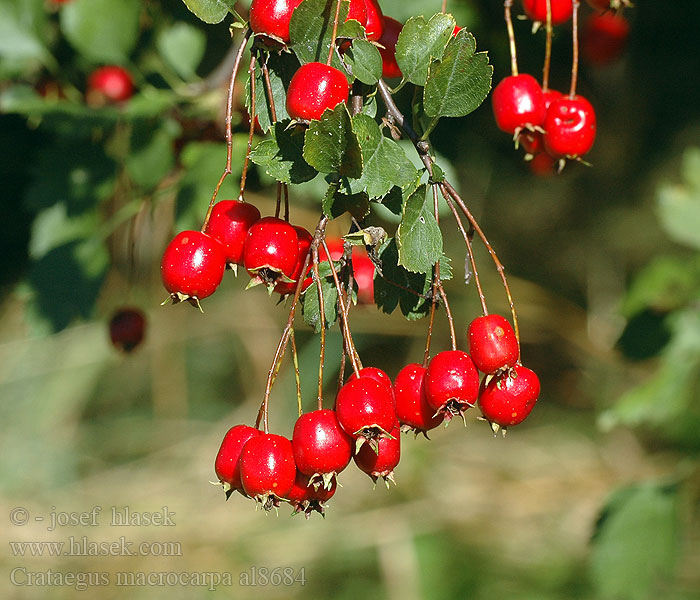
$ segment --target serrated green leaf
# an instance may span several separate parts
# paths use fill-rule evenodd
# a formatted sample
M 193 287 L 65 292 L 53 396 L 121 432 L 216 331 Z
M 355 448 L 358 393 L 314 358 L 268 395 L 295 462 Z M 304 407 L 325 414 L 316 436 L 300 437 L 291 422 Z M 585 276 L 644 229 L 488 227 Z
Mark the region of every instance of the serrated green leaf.
M 383 135 L 379 127 L 373 119 L 366 115 L 360 114 L 352 117 L 352 126 L 361 148 L 363 165 L 361 178 L 348 182 L 348 188 L 353 194 L 364 190 L 372 198 L 377 198 L 385 195 L 395 186 L 402 188 L 418 178 L 419 174 L 400 146 L 393 140 Z
M 163 60 L 181 77 L 185 80 L 190 80 L 195 77 L 197 68 L 203 57 L 206 46 L 206 36 L 200 29 L 183 22 L 178 22 L 160 32 L 156 39 L 156 47 Z
M 427 273 L 432 271 L 432 267 L 439 259 L 442 254 L 442 235 L 432 210 L 433 200 L 426 197 L 426 186 L 422 186 L 406 199 L 404 203 L 402 220 L 397 232 L 397 244 L 399 251 L 399 264 L 409 271 L 417 273 Z
M 148 190 L 154 188 L 173 168 L 175 164 L 175 158 L 173 148 L 173 143 L 180 131 L 180 127 L 174 122 L 165 121 L 158 129 L 136 125 L 132 134 L 131 151 L 126 160 L 126 169 L 133 182 Z
M 335 174 L 341 177 L 358 178 L 362 175 L 362 155 L 358 141 L 352 129 L 352 123 L 345 103 L 340 103 L 332 111 L 327 109 L 320 120 L 312 121 L 305 135 L 303 156 L 307 163 L 322 173 Z
M 373 85 L 377 83 L 382 74 L 382 58 L 376 46 L 365 40 L 355 40 L 350 48 L 345 52 L 344 57 L 353 75 L 360 81 L 369 85 Z
M 424 110 L 429 117 L 462 117 L 479 107 L 490 92 L 493 68 L 488 62 L 487 52 L 476 53 L 476 41 L 470 33 L 463 29 L 448 44 L 441 61 L 432 61 L 424 91 Z
M 271 131 L 272 137 L 262 141 L 251 151 L 251 160 L 256 164 L 265 168 L 266 173 L 278 181 L 290 184 L 297 184 L 309 181 L 317 175 L 317 171 L 306 162 L 303 157 L 303 151 L 305 132 L 299 128 L 286 129 L 287 122 L 277 123 Z
M 319 265 L 319 272 L 323 296 L 324 315 L 326 330 L 334 325 L 338 317 L 338 298 L 337 289 L 331 276 L 324 276 L 322 269 L 323 265 Z M 317 285 L 314 280 L 304 293 L 302 300 L 302 311 L 305 323 L 313 328 L 315 333 L 320 333 L 322 325 L 321 325 L 320 302 Z M 330 265 L 326 265 L 325 269 L 330 269 Z
M 274 104 L 275 113 L 278 122 L 290 119 L 286 109 L 286 91 L 292 76 L 299 69 L 299 63 L 294 55 L 287 53 L 265 53 L 262 58 L 267 62 L 270 84 L 272 92 L 272 102 L 270 99 L 266 84 L 260 64 L 256 64 L 255 91 L 256 95 L 255 108 L 255 114 L 258 118 L 258 122 L 263 131 L 268 132 L 273 123 L 271 106 Z M 246 78 L 246 103 L 249 113 L 251 112 L 250 79 Z
M 441 59 L 454 30 L 456 24 L 452 15 L 439 13 L 432 16 L 427 22 L 423 16 L 411 17 L 404 25 L 396 45 L 396 60 L 405 80 L 420 86 L 425 86 L 428 74 L 428 69 L 431 59 Z
M 235 3 L 233 0 L 183 0 L 188 9 L 204 22 L 211 24 L 216 24 L 222 21 L 233 7 Z
M 328 216 L 335 218 L 347 212 L 349 212 L 355 219 L 360 220 L 364 218 L 369 212 L 369 199 L 366 194 L 362 193 L 347 195 L 338 191 L 336 183 L 331 185 L 322 202 L 322 211 Z
M 608 598 L 618 600 L 643 600 L 653 597 L 657 585 L 670 577 L 677 560 L 680 546 L 679 499 L 679 487 L 649 483 L 619 490 L 608 500 L 600 519 L 594 536 L 591 563 L 592 580 L 600 598 Z
M 111 0 L 74 0 L 61 8 L 60 15 L 60 23 L 63 34 L 73 47 L 90 60 L 98 62 L 112 62 L 123 63 L 127 61 L 137 42 L 139 31 L 139 19 L 142 3 L 138 0 L 122 0 L 118 3 Z

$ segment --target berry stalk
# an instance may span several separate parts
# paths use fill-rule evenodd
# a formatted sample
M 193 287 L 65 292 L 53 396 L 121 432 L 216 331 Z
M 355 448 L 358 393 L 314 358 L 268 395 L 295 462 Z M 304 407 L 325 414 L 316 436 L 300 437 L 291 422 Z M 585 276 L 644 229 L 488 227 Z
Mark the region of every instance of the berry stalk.
M 516 47 L 511 11 L 512 7 L 512 0 L 504 0 L 504 15 L 509 41 L 509 45 L 511 64 L 511 74 L 516 77 L 518 74 Z
M 572 46 L 573 50 L 571 83 L 569 96 L 572 100 L 576 94 L 577 81 L 578 75 L 579 54 L 578 31 L 578 22 L 579 8 L 580 4 L 579 0 L 573 0 L 572 29 Z

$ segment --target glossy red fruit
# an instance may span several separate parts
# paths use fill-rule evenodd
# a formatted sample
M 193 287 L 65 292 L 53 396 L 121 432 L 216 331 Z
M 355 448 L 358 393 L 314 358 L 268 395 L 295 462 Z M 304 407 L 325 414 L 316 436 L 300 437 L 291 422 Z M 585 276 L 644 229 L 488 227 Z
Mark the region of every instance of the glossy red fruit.
M 459 415 L 463 417 L 463 413 L 474 405 L 477 399 L 479 390 L 479 376 L 476 368 L 469 355 L 465 352 L 457 350 L 442 351 L 430 360 L 424 378 L 424 393 L 429 406 L 437 413 L 441 414 L 445 420 L 451 420 L 454 416 Z
M 240 476 L 243 489 L 247 494 L 268 509 L 279 505 L 279 500 L 285 497 L 291 489 L 294 483 L 297 469 L 294 460 L 292 444 L 290 440 L 280 435 L 263 433 L 250 439 L 243 447 L 239 462 Z
M 513 134 L 522 129 L 532 129 L 543 124 L 546 116 L 546 112 L 543 93 L 540 85 L 535 78 L 528 74 L 521 74 L 506 77 L 497 85 L 492 94 L 492 107 L 497 126 L 504 132 Z
M 344 73 L 333 67 L 317 62 L 311 62 L 301 66 L 292 77 L 287 92 L 286 104 L 288 113 L 293 119 L 318 120 L 326 109 L 332 109 L 340 103 L 348 101 L 349 85 Z
M 477 317 L 469 325 L 467 334 L 469 347 L 469 354 L 477 369 L 483 373 L 492 374 L 499 370 L 511 367 L 516 363 L 519 357 L 519 346 L 513 328 L 508 320 L 497 314 L 490 314 L 485 316 Z
M 124 307 L 116 310 L 109 322 L 109 333 L 112 344 L 119 350 L 126 353 L 129 353 L 138 347 L 143 340 L 145 332 L 146 320 L 142 311 L 136 308 Z
M 294 226 L 298 239 L 297 256 L 296 263 L 291 276 L 292 282 L 282 281 L 277 282 L 273 290 L 281 295 L 294 294 L 296 290 L 296 286 L 299 279 L 306 277 L 311 267 L 311 262 L 307 266 L 306 273 L 302 273 L 306 258 L 313 240 L 313 236 L 304 228 L 300 226 Z
M 394 471 L 400 460 L 400 430 L 398 424 L 391 430 L 391 437 L 385 437 L 379 440 L 376 451 L 368 444 L 366 444 L 358 450 L 354 457 L 354 461 L 359 468 L 370 476 L 375 483 L 380 477 L 383 478 L 388 487 L 390 481 L 395 484 L 394 475 Z
M 307 520 L 314 511 L 318 512 L 323 516 L 325 513 L 326 503 L 334 494 L 337 487 L 337 482 L 333 481 L 330 488 L 326 489 L 321 486 L 315 487 L 310 481 L 309 477 L 297 470 L 295 481 L 290 491 L 286 494 L 284 499 L 293 507 L 293 515 L 303 512 Z
M 552 25 L 559 25 L 569 20 L 573 13 L 573 4 L 572 0 L 550 0 L 551 19 Z M 528 17 L 534 21 L 546 23 L 547 19 L 547 0 L 523 0 L 523 8 Z
M 355 20 L 359 22 L 363 27 L 367 27 L 367 9 L 366 5 L 365 0 L 349 0 L 349 4 L 348 15 L 346 20 Z
M 541 152 L 534 155 L 532 159 L 528 163 L 531 172 L 536 176 L 545 178 L 555 174 L 558 161 L 545 152 Z
M 492 424 L 492 428 L 497 431 L 500 426 L 504 428 L 520 424 L 531 412 L 540 394 L 540 383 L 536 374 L 532 370 L 517 364 L 514 368 L 496 376 L 482 389 L 479 398 L 479 406 L 484 417 Z
M 519 133 L 518 142 L 527 154 L 534 156 L 544 151 L 544 143 L 541 131 L 536 131 L 525 129 Z M 556 90 L 549 89 L 543 92 L 545 110 L 547 110 L 552 102 L 558 98 L 562 97 L 562 93 Z
M 629 35 L 630 27 L 628 22 L 622 14 L 608 13 L 591 15 L 584 25 L 581 35 L 581 50 L 584 60 L 591 64 L 599 66 L 608 64 L 619 58 L 623 52 Z
M 269 36 L 273 36 L 285 43 L 290 42 L 289 32 L 290 22 L 294 11 L 301 2 L 301 0 L 252 0 L 250 7 L 249 18 L 251 30 L 255 33 Z
M 359 377 L 368 377 L 375 380 L 383 386 L 393 395 L 393 385 L 389 376 L 382 370 L 376 367 L 365 367 L 359 370 Z M 348 381 L 352 381 L 358 378 L 353 372 L 348 379 Z
M 336 412 L 338 420 L 343 430 L 355 439 L 356 447 L 360 447 L 366 441 L 376 447 L 377 439 L 385 436 L 394 428 L 396 421 L 393 393 L 389 392 L 386 386 L 370 377 L 362 376 L 346 383 L 339 391 L 336 400 Z
M 578 95 L 573 98 L 564 96 L 552 102 L 547 113 L 544 125 L 545 132 L 543 136 L 545 147 L 548 153 L 556 158 L 563 157 L 578 158 L 588 153 L 592 147 L 595 140 L 596 130 L 596 117 L 594 107 L 583 97 Z
M 382 35 L 377 42 L 382 45 L 379 49 L 382 59 L 382 74 L 384 78 L 398 78 L 402 77 L 401 71 L 396 61 L 395 52 L 396 54 L 396 45 L 398 38 L 403 26 L 400 22 L 388 16 L 384 16 L 383 21 L 384 29 Z
M 374 304 L 374 284 L 375 266 L 364 248 L 359 246 L 353 246 L 351 256 L 354 279 L 357 286 L 357 298 L 358 304 L 363 305 Z M 326 241 L 332 260 L 336 261 L 340 260 L 344 252 L 344 241 L 339 238 L 331 238 Z M 319 251 L 319 257 L 320 261 L 328 260 L 327 256 L 324 249 L 320 246 Z
M 260 211 L 253 205 L 242 201 L 232 200 L 223 200 L 215 204 L 206 227 L 205 232 L 223 244 L 225 250 L 227 262 L 231 265 L 242 265 L 244 244 L 249 228 L 260 219 Z
M 251 276 L 259 283 L 272 284 L 282 277 L 292 280 L 298 256 L 298 234 L 293 226 L 281 219 L 274 217 L 264 217 L 256 222 L 249 228 L 244 245 L 243 264 Z
M 384 28 L 384 22 L 382 10 L 377 0 L 364 0 L 366 9 L 367 21 L 365 28 L 366 35 L 369 40 L 378 41 L 382 36 Z
M 98 104 L 122 102 L 129 99 L 133 93 L 133 81 L 129 72 L 122 67 L 115 65 L 107 65 L 97 69 L 90 74 L 87 84 L 87 93 L 88 101 L 93 104 Z
M 417 363 L 411 363 L 404 367 L 398 374 L 394 382 L 394 392 L 397 418 L 404 431 L 412 430 L 416 433 L 425 433 L 441 424 L 444 416 L 435 414 L 435 410 L 429 405 L 425 397 L 423 384 L 426 368 Z
M 219 241 L 202 232 L 188 230 L 179 233 L 166 248 L 161 263 L 161 272 L 162 280 L 174 303 L 186 300 L 197 306 L 198 301 L 211 295 L 221 283 L 226 266 L 226 254 L 223 246 Z
M 624 7 L 632 6 L 632 2 L 629 0 L 587 0 L 587 3 L 593 8 L 602 12 L 610 10 L 618 10 Z
M 239 465 L 239 461 L 243 447 L 249 440 L 262 434 L 262 432 L 255 428 L 241 424 L 233 427 L 225 434 L 215 460 L 215 472 L 227 495 L 228 496 L 235 491 L 243 492 Z
M 294 428 L 292 440 L 295 461 L 298 469 L 304 474 L 312 478 L 312 482 L 317 486 L 321 484 L 325 489 L 329 489 L 337 474 L 341 472 L 348 464 L 352 456 L 353 444 L 353 439 L 341 428 L 335 410 L 322 409 L 303 414 L 297 419 Z

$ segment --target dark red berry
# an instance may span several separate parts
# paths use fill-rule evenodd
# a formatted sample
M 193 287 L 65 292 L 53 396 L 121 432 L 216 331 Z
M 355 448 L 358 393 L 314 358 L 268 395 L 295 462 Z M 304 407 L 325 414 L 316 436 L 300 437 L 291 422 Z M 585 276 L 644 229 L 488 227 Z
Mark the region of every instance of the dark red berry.
M 235 491 L 243 492 L 240 473 L 239 461 L 243 447 L 248 441 L 254 437 L 261 435 L 261 431 L 255 428 L 241 424 L 233 427 L 228 431 L 224 437 L 215 460 L 215 472 L 227 495 L 228 496 Z
M 557 164 L 558 161 L 545 152 L 541 152 L 534 155 L 528 163 L 531 172 L 538 177 L 549 177 L 555 173 Z
M 543 124 L 546 116 L 546 112 L 543 93 L 540 85 L 535 78 L 528 74 L 522 74 L 506 77 L 497 85 L 492 94 L 492 107 L 497 126 L 506 133 L 514 134 L 523 129 L 533 129 Z
M 366 20 L 365 31 L 368 39 L 374 41 L 378 41 L 383 34 L 384 26 L 383 14 L 380 6 L 377 0 L 364 0 L 366 11 Z
M 400 430 L 398 424 L 391 430 L 391 437 L 384 437 L 379 440 L 376 450 L 367 443 L 359 449 L 354 456 L 354 460 L 356 464 L 361 470 L 369 475 L 375 483 L 382 476 L 388 488 L 389 481 L 395 483 L 394 476 L 394 471 L 400 460 Z
M 532 370 L 517 364 L 513 369 L 494 376 L 481 391 L 479 397 L 479 406 L 485 419 L 489 421 L 496 432 L 500 426 L 504 428 L 520 424 L 530 413 L 539 397 L 540 389 L 540 383 L 536 374 Z
M 474 405 L 477 399 L 479 390 L 479 376 L 473 362 L 467 353 L 459 350 L 451 350 L 441 352 L 431 359 L 424 377 L 424 393 L 429 406 L 437 413 L 441 414 L 445 420 L 451 420 L 454 416 L 459 415 L 463 417 L 463 413 Z
M 243 256 L 244 266 L 256 283 L 275 284 L 280 278 L 292 280 L 298 257 L 298 235 L 296 230 L 293 226 L 281 219 L 274 217 L 266 217 L 259 220 L 250 227 L 245 240 Z
M 403 76 L 397 63 L 395 55 L 398 38 L 403 26 L 400 22 L 388 16 L 383 16 L 383 22 L 384 28 L 383 33 L 378 42 L 382 47 L 378 48 L 382 58 L 382 74 L 384 78 L 399 78 Z
M 519 346 L 513 329 L 509 321 L 500 315 L 494 314 L 478 317 L 471 322 L 468 328 L 469 355 L 479 371 L 488 374 L 492 374 L 499 370 L 511 367 L 516 363 L 519 357 Z
M 109 322 L 109 333 L 112 344 L 119 350 L 128 354 L 140 345 L 144 337 L 145 332 L 146 320 L 143 312 L 136 308 L 129 308 L 125 307 L 115 311 Z
M 292 294 L 296 292 L 297 281 L 301 278 L 305 278 L 311 267 L 311 262 L 308 263 L 306 273 L 302 273 L 306 258 L 313 240 L 313 236 L 305 228 L 298 226 L 293 226 L 296 232 L 298 237 L 297 258 L 295 266 L 291 276 L 292 281 L 278 281 L 275 286 L 274 291 L 282 295 Z
M 100 104 L 122 102 L 129 99 L 133 93 L 133 81 L 129 72 L 122 67 L 115 65 L 107 65 L 99 68 L 92 72 L 88 79 L 87 86 L 87 99 L 90 104 Z
M 578 95 L 573 98 L 565 96 L 553 101 L 548 110 L 544 125 L 545 132 L 543 137 L 546 151 L 555 158 L 565 157 L 576 159 L 588 153 L 592 147 L 596 136 L 596 117 L 594 107 L 583 97 Z
M 289 33 L 290 22 L 294 11 L 301 2 L 301 0 L 252 0 L 249 13 L 250 26 L 252 31 L 257 34 L 262 34 L 268 36 L 272 36 L 285 43 L 290 42 Z
M 292 442 L 295 460 L 298 470 L 312 478 L 312 483 L 329 489 L 336 475 L 347 466 L 352 456 L 353 444 L 353 439 L 341 428 L 335 411 L 328 409 L 322 409 L 303 414 L 298 419 L 294 427 Z
M 240 476 L 243 489 L 247 494 L 268 509 L 279 505 L 279 500 L 285 497 L 291 489 L 294 483 L 297 469 L 295 464 L 292 443 L 288 438 L 274 434 L 261 434 L 250 439 L 243 447 L 239 462 Z
M 396 419 L 393 395 L 384 384 L 380 383 L 373 378 L 362 376 L 346 383 L 339 391 L 336 400 L 336 411 L 339 422 L 344 431 L 353 437 L 356 442 L 356 447 L 360 447 L 365 441 L 369 441 L 375 448 L 377 439 L 385 436 L 395 427 Z
M 349 84 L 344 74 L 333 67 L 317 62 L 311 62 L 301 66 L 292 77 L 287 92 L 286 104 L 288 113 L 293 119 L 314 120 L 320 119 L 326 109 L 332 109 L 341 102 L 346 102 L 349 94 Z
M 226 266 L 226 254 L 223 246 L 219 241 L 200 231 L 183 231 L 178 234 L 167 247 L 162 258 L 161 267 L 162 280 L 174 303 L 186 300 L 197 306 L 198 301 L 211 295 L 221 283 Z
M 242 201 L 232 200 L 224 200 L 215 204 L 206 227 L 205 232 L 223 244 L 225 250 L 227 262 L 231 265 L 242 265 L 244 244 L 249 228 L 260 219 L 260 211 L 253 205 Z
M 314 486 L 307 475 L 297 471 L 295 481 L 291 489 L 286 495 L 284 499 L 289 502 L 293 509 L 293 515 L 303 512 L 307 520 L 314 511 L 318 512 L 323 516 L 325 513 L 326 503 L 334 494 L 337 487 L 337 482 L 333 481 L 329 489 L 326 489 L 322 486 Z
M 581 50 L 583 57 L 588 63 L 600 66 L 608 64 L 619 58 L 625 48 L 630 28 L 628 22 L 622 14 L 608 13 L 591 15 L 584 25 L 581 35 Z
M 388 392 L 393 395 L 393 385 L 389 376 L 382 370 L 376 367 L 365 367 L 359 370 L 359 377 L 368 377 L 376 381 L 385 387 Z M 358 378 L 353 372 L 348 379 L 348 381 L 352 381 Z
M 398 374 L 394 382 L 394 392 L 396 407 L 396 415 L 403 430 L 412 430 L 416 433 L 425 433 L 441 424 L 443 420 L 443 416 L 439 414 L 429 405 L 425 397 L 423 383 L 426 370 L 421 364 L 411 363 L 403 368 Z
M 569 20 L 573 13 L 573 4 L 572 0 L 550 0 L 551 19 L 552 25 L 559 25 Z M 534 21 L 545 23 L 547 20 L 547 0 L 523 0 L 523 8 L 528 17 Z

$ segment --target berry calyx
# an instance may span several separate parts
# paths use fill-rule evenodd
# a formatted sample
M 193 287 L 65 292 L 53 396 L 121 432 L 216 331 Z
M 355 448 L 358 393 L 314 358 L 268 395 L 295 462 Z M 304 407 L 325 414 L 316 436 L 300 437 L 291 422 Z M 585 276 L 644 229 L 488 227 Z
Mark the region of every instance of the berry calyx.
M 497 126 L 504 132 L 516 135 L 523 129 L 533 130 L 545 123 L 546 111 L 542 89 L 536 79 L 528 74 L 520 74 L 506 77 L 497 85 L 492 94 L 492 107 Z
M 378 41 L 382 37 L 384 26 L 383 14 L 380 6 L 377 0 L 364 0 L 366 11 L 366 20 L 365 31 L 367 39 L 374 41 Z
M 519 357 L 519 346 L 513 328 L 508 320 L 498 314 L 490 314 L 485 316 L 478 317 L 471 322 L 468 328 L 469 355 L 479 371 L 491 375 L 499 370 L 514 366 Z
M 486 386 L 481 390 L 478 403 L 484 418 L 491 423 L 493 431 L 497 432 L 499 428 L 506 428 L 522 423 L 532 410 L 540 394 L 540 384 L 539 379 L 533 371 L 520 365 L 516 365 L 515 367 L 492 378 Z
M 298 226 L 294 226 L 298 239 L 297 256 L 296 263 L 290 278 L 293 281 L 278 281 L 273 290 L 283 296 L 289 294 L 293 294 L 296 290 L 297 281 L 301 278 L 305 278 L 311 267 L 310 261 L 306 273 L 302 273 L 308 252 L 313 240 L 313 236 L 305 228 Z
M 280 280 L 292 281 L 297 261 L 299 248 L 297 231 L 294 227 L 285 221 L 276 217 L 264 217 L 256 222 L 249 228 L 244 245 L 243 256 L 243 264 L 252 278 L 251 285 L 263 283 L 270 289 L 274 289 L 274 285 Z
M 385 78 L 398 78 L 402 77 L 402 73 L 397 63 L 395 55 L 396 51 L 396 45 L 400 33 L 404 25 L 391 17 L 383 16 L 383 25 L 384 27 L 382 35 L 377 42 L 382 46 L 378 48 L 382 59 L 382 76 Z
M 136 308 L 124 307 L 116 311 L 111 318 L 109 324 L 109 331 L 110 339 L 115 348 L 125 353 L 130 353 L 140 345 L 144 337 L 146 322 L 145 316 L 142 311 Z
M 215 204 L 204 232 L 221 242 L 224 247 L 228 264 L 232 268 L 243 263 L 243 250 L 248 230 L 254 223 L 260 219 L 260 211 L 253 205 L 239 200 L 222 200 Z
M 599 66 L 608 64 L 619 58 L 625 47 L 630 29 L 628 21 L 621 14 L 607 13 L 591 15 L 584 25 L 581 35 L 581 51 L 584 58 L 588 63 Z
M 380 477 L 383 478 L 388 488 L 390 481 L 395 484 L 394 471 L 400 460 L 400 447 L 401 445 L 399 424 L 398 424 L 391 430 L 391 437 L 380 438 L 376 449 L 367 444 L 360 448 L 356 453 L 354 457 L 354 461 L 359 468 L 370 476 L 375 484 Z
M 235 491 L 243 492 L 239 465 L 239 461 L 243 447 L 249 440 L 262 434 L 262 432 L 255 428 L 242 424 L 231 427 L 224 437 L 215 460 L 215 472 L 219 481 L 222 485 L 227 498 Z
M 301 2 L 301 0 L 252 0 L 249 13 L 249 18 L 251 30 L 255 33 L 270 37 L 286 44 L 290 41 L 289 27 L 293 12 Z
M 551 20 L 552 25 L 559 25 L 569 20 L 573 13 L 573 4 L 572 0 L 550 0 Z M 547 19 L 547 0 L 523 0 L 523 8 L 528 17 L 535 22 L 546 23 Z
M 195 306 L 199 306 L 199 300 L 208 297 L 215 291 L 222 280 L 226 265 L 226 254 L 221 242 L 200 231 L 185 230 L 176 235 L 166 248 L 161 263 L 161 274 L 163 283 L 166 289 L 170 293 L 173 304 L 186 300 Z
M 442 351 L 430 360 L 424 378 L 424 393 L 429 406 L 446 421 L 450 421 L 454 416 L 459 415 L 464 419 L 463 413 L 474 405 L 477 399 L 479 391 L 479 378 L 477 370 L 469 355 L 465 352 L 457 350 Z
M 564 157 L 576 159 L 588 153 L 592 147 L 596 137 L 596 117 L 594 108 L 584 97 L 577 95 L 572 98 L 565 96 L 553 101 L 548 110 L 544 125 L 545 132 L 543 136 L 545 147 L 548 153 L 556 158 Z
M 284 499 L 293 507 L 293 515 L 304 513 L 306 519 L 310 518 L 311 514 L 315 511 L 325 517 L 326 502 L 333 496 L 337 488 L 337 482 L 333 481 L 329 489 L 312 485 L 307 475 L 297 471 L 296 477 L 293 485 L 290 491 L 286 494 Z
M 261 434 L 250 439 L 243 446 L 239 462 L 240 476 L 243 489 L 247 494 L 267 510 L 279 506 L 279 502 L 288 494 L 294 483 L 297 471 L 291 441 L 283 436 L 272 434 Z
M 87 90 L 86 94 L 88 103 L 94 105 L 101 105 L 109 103 L 117 103 L 127 101 L 133 94 L 133 80 L 129 72 L 121 66 L 115 65 L 108 65 L 99 68 L 92 72 L 89 77 L 87 83 Z
M 322 409 L 303 414 L 298 418 L 293 430 L 292 443 L 295 462 L 300 472 L 310 478 L 310 485 L 319 486 L 329 490 L 336 477 L 348 464 L 352 458 L 353 439 L 341 428 L 335 411 L 328 409 Z
M 311 120 L 319 120 L 326 109 L 334 109 L 339 103 L 348 101 L 349 85 L 344 73 L 333 67 L 317 62 L 311 62 L 301 66 L 292 77 L 287 92 L 286 105 L 288 114 L 294 119 Z
M 398 374 L 394 382 L 394 392 L 396 408 L 396 415 L 403 431 L 413 431 L 417 434 L 422 433 L 427 437 L 426 432 L 440 425 L 443 421 L 443 415 L 435 415 L 435 410 L 429 405 L 425 397 L 423 385 L 426 368 L 417 363 L 412 363 L 405 366 Z

